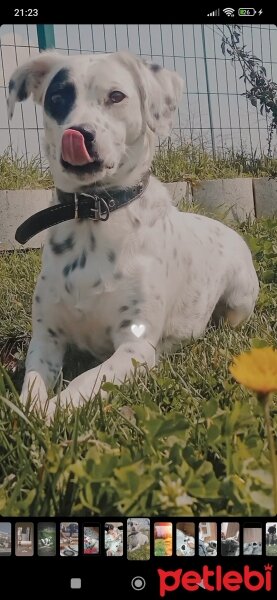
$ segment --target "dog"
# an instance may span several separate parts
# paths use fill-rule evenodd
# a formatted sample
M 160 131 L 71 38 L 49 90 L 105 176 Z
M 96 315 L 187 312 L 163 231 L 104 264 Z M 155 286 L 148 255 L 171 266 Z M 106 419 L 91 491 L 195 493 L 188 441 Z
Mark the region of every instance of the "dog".
M 203 541 L 205 540 L 199 539 L 199 556 L 216 556 L 217 554 L 217 542 L 212 540 L 208 542 Z
M 221 539 L 221 555 L 224 556 L 235 556 L 239 555 L 239 541 L 238 539 L 235 535 L 234 537 L 230 537 L 225 539 Z
M 105 523 L 105 548 L 106 556 L 114 556 L 123 554 L 123 530 L 122 532 L 123 527 L 117 527 L 109 523 Z
M 247 543 L 244 543 L 243 550 L 243 554 L 246 555 L 262 555 L 262 546 L 261 542 L 251 542 Z
M 127 548 L 129 552 L 133 552 L 137 550 L 143 546 L 149 544 L 149 537 L 140 531 L 141 525 L 140 521 L 128 520 L 127 527 Z
M 195 553 L 195 539 L 191 536 L 184 534 L 181 530 L 177 528 L 176 531 L 176 555 L 179 556 L 193 556 Z
M 106 556 L 113 556 L 122 555 L 123 553 L 123 543 L 121 538 L 115 539 L 110 539 L 109 535 L 105 536 L 105 548 Z
M 258 294 L 259 286 L 250 251 L 239 234 L 218 221 L 200 215 L 181 212 L 172 204 L 167 188 L 155 177 L 149 174 L 154 153 L 156 136 L 168 135 L 172 127 L 172 120 L 182 94 L 183 80 L 178 74 L 124 52 L 108 54 L 65 56 L 49 50 L 21 65 L 13 74 L 9 84 L 8 112 L 11 120 L 16 101 L 23 101 L 32 94 L 34 101 L 43 107 L 45 147 L 56 190 L 52 206 L 52 221 L 43 250 L 42 267 L 34 292 L 32 311 L 32 336 L 26 359 L 26 369 L 21 396 L 23 406 L 30 399 L 45 409 L 50 419 L 55 411 L 57 396 L 48 401 L 48 390 L 53 388 L 60 374 L 67 345 L 72 344 L 91 353 L 100 363 L 71 381 L 59 396 L 60 406 L 80 407 L 99 392 L 103 379 L 118 384 L 132 377 L 136 365 L 154 367 L 161 352 L 169 352 L 184 342 L 197 338 L 203 334 L 212 316 L 215 320 L 226 319 L 234 328 L 249 318 L 253 311 Z M 70 210 L 71 218 L 60 222 L 58 215 Z M 103 398 L 108 393 L 101 390 Z

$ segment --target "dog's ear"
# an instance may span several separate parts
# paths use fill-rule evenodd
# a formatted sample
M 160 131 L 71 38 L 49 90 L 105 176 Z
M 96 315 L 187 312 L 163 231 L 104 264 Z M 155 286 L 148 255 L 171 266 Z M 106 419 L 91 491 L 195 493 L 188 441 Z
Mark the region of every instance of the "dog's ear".
M 25 63 L 16 69 L 12 75 L 9 84 L 9 94 L 7 102 L 9 120 L 13 117 L 15 103 L 24 101 L 29 97 L 32 92 L 35 103 L 41 103 L 43 95 L 44 83 L 45 79 L 52 69 L 67 57 L 64 56 L 53 51 L 47 51 L 42 53 L 36 58 L 31 58 Z
M 170 71 L 157 64 L 147 62 L 136 57 L 126 52 L 118 53 L 120 61 L 124 63 L 131 70 L 136 81 L 141 100 L 142 106 L 147 124 L 151 130 L 160 136 L 166 136 L 170 133 L 173 123 L 173 117 L 181 98 L 184 85 L 183 79 L 174 71 Z
M 144 62 L 142 61 L 143 77 L 146 95 L 146 116 L 148 125 L 152 131 L 156 132 L 160 136 L 168 136 L 173 126 L 173 118 L 178 105 L 181 99 L 184 85 L 183 79 L 174 71 L 170 71 L 157 64 Z

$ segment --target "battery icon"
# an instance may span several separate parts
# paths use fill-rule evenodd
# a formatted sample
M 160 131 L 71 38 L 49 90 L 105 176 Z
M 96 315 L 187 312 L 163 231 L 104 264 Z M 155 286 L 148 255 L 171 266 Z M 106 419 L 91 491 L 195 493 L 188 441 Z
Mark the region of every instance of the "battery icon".
M 239 8 L 238 11 L 238 15 L 241 16 L 255 16 L 256 12 L 257 11 L 253 8 Z

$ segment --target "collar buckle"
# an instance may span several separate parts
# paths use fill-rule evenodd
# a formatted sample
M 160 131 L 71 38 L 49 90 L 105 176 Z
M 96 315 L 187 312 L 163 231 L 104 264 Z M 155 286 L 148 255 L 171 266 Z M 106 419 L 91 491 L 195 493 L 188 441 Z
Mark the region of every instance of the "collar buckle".
M 90 212 L 89 218 L 96 221 L 104 221 L 108 220 L 110 213 L 109 206 L 103 197 L 96 195 L 82 193 L 80 196 L 83 196 L 94 200 L 94 206 L 89 205 L 89 214 Z M 75 195 L 75 218 L 78 218 L 78 196 L 77 199 L 77 212 L 76 209 L 76 193 Z
M 77 194 L 75 192 L 74 197 L 74 219 L 78 219 L 79 217 L 79 202 Z

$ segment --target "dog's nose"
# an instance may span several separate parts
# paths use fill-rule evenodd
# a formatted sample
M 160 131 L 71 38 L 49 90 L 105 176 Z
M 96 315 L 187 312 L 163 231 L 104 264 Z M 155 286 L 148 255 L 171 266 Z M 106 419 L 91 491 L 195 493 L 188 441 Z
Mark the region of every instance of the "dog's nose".
M 91 157 L 95 153 L 94 144 L 96 133 L 92 128 L 92 127 L 86 124 L 80 124 L 82 125 L 75 126 L 75 125 L 69 128 L 76 131 L 77 131 L 81 133 L 84 139 L 85 144 L 87 151 Z

